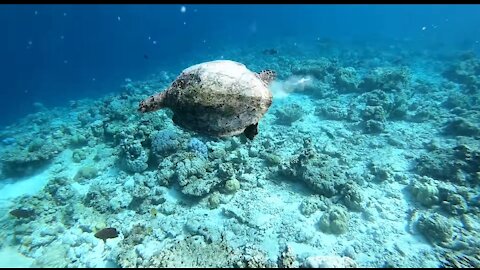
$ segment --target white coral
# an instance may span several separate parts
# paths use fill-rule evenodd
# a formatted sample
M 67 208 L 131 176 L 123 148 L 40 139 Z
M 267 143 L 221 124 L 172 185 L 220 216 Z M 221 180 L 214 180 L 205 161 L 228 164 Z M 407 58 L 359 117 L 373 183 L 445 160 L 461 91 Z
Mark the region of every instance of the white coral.
M 357 268 L 357 265 L 355 261 L 348 257 L 330 256 L 313 256 L 306 258 L 304 265 L 305 267 L 312 268 Z

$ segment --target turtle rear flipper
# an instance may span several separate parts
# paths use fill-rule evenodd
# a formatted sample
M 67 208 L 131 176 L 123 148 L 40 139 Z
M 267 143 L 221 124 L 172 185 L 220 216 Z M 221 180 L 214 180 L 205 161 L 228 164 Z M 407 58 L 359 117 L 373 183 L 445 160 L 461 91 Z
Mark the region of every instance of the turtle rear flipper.
M 276 77 L 276 72 L 272 70 L 264 70 L 258 73 L 258 77 L 266 84 L 264 85 L 269 85 Z
M 244 131 L 244 135 L 250 140 L 254 140 L 253 139 L 258 133 L 258 123 L 254 123 L 256 124 L 252 124 L 246 127 Z

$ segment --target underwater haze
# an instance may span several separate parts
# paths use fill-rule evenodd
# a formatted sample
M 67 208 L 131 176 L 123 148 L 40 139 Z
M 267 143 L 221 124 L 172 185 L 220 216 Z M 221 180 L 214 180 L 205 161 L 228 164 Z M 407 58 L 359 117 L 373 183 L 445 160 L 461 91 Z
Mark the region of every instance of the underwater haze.
M 426 50 L 440 50 L 448 46 L 455 48 L 479 50 L 478 38 L 480 34 L 478 14 L 480 10 L 478 5 L 267 5 L 186 5 L 185 12 L 181 12 L 181 5 L 49 5 L 0 5 L 0 33 L 4 41 L 0 44 L 1 64 L 2 92 L 5 96 L 0 102 L 0 125 L 10 124 L 21 116 L 35 111 L 34 102 L 40 102 L 47 106 L 65 105 L 67 100 L 89 97 L 98 97 L 118 90 L 118 85 L 124 78 L 141 79 L 162 68 L 178 71 L 186 67 L 181 63 L 191 61 L 207 53 L 215 53 L 222 49 L 263 44 L 279 44 L 287 37 L 299 43 L 314 43 L 318 39 L 332 39 L 338 41 L 353 41 L 374 44 L 381 42 L 390 42 L 394 45 L 402 40 Z
M 78 4 L 0 5 L 1 98 L 0 105 L 0 267 L 413 267 L 480 267 L 480 15 L 480 5 L 447 5 L 195 4 Z

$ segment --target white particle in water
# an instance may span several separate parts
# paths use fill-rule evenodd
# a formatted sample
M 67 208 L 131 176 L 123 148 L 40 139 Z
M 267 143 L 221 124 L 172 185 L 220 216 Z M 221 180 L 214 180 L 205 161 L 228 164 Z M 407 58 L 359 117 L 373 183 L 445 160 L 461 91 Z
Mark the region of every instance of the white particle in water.
M 186 12 L 186 7 L 184 6 L 182 6 L 180 10 L 183 14 L 184 13 Z

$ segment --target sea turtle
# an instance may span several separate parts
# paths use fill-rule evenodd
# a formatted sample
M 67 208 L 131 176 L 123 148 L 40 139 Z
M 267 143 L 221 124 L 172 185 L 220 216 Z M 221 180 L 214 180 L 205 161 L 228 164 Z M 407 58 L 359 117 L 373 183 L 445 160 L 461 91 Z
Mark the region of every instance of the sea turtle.
M 244 133 L 246 137 L 252 140 L 258 132 L 257 127 L 259 121 L 267 111 L 272 102 L 272 94 L 268 87 L 275 78 L 276 74 L 273 70 L 266 70 L 256 73 L 249 70 L 244 64 L 229 60 L 217 60 L 194 65 L 183 70 L 173 83 L 166 90 L 151 96 L 140 102 L 138 110 L 142 112 L 151 112 L 163 108 L 170 108 L 173 112 L 173 122 L 184 129 L 194 131 L 201 134 L 217 137 L 225 137 L 237 135 Z

